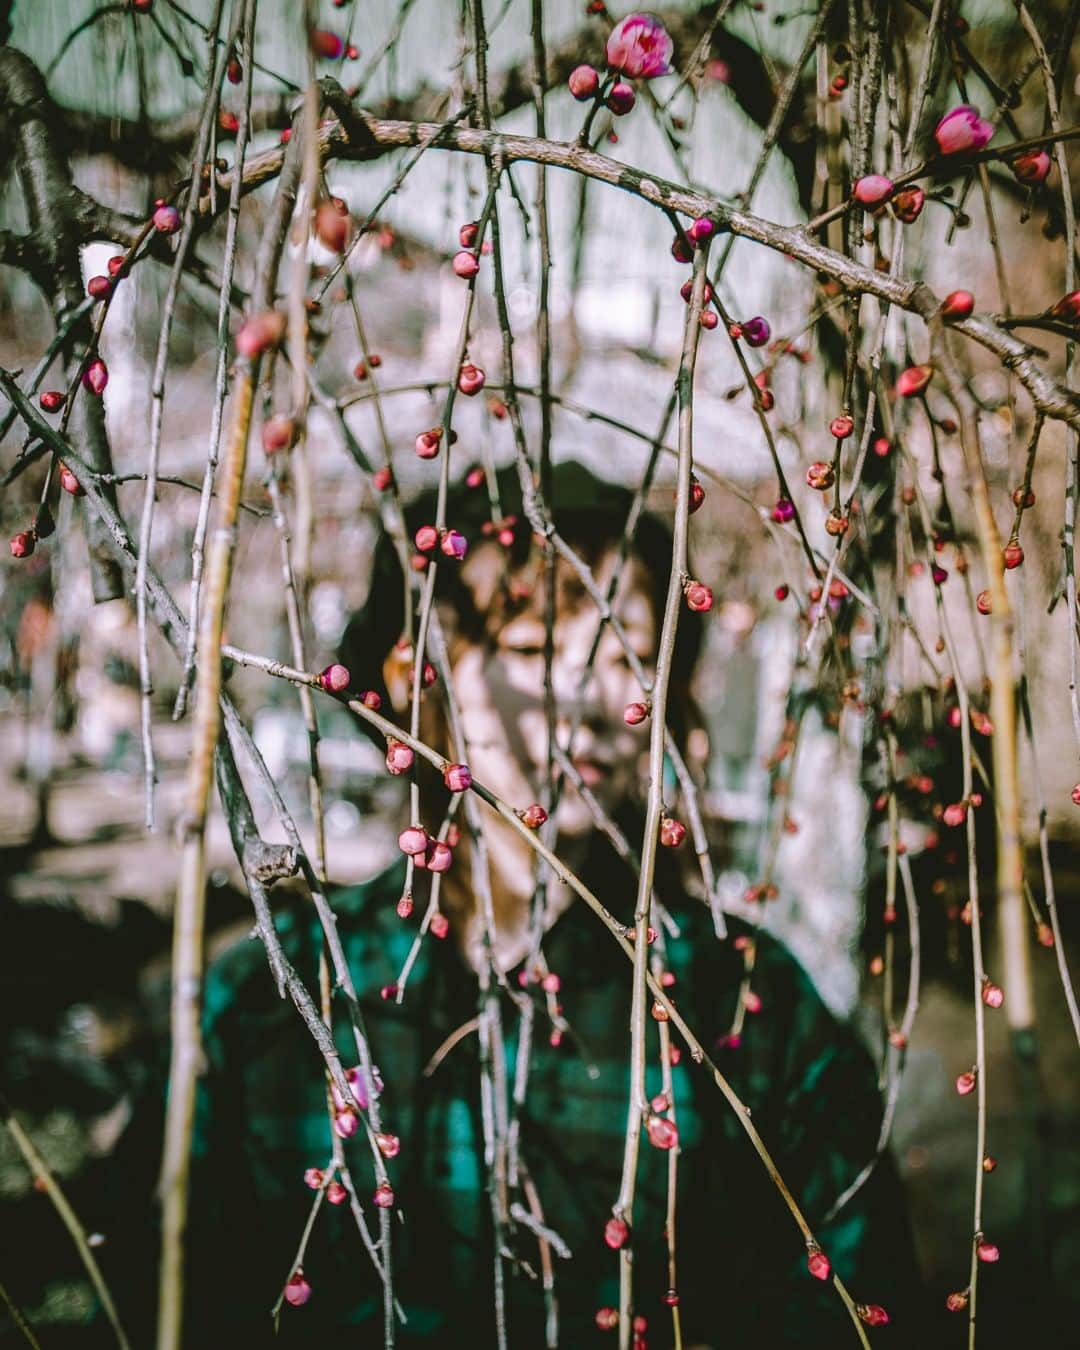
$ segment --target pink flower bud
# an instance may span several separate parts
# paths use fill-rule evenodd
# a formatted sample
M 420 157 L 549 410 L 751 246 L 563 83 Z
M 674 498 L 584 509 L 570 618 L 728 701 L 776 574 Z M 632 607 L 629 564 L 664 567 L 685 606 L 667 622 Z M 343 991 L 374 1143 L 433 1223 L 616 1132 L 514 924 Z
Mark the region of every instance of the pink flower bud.
M 944 584 L 948 577 L 948 571 L 936 563 L 931 566 L 931 575 L 934 584 L 939 586 Z
M 463 249 L 471 249 L 476 243 L 479 233 L 479 223 L 474 221 L 461 226 L 459 232 L 459 240 L 460 244 Z
M 381 697 L 376 691 L 368 690 L 361 693 L 359 697 L 359 701 L 370 710 L 379 711 L 382 705 Z
M 485 480 L 484 469 L 478 465 L 470 469 L 465 478 L 465 485 L 471 489 L 475 489 L 481 486 Z
M 743 1005 L 748 1013 L 755 1015 L 761 1011 L 763 1004 L 760 996 L 755 990 L 747 990 L 742 998 Z
M 626 725 L 631 726 L 639 725 L 647 719 L 650 713 L 649 703 L 644 702 L 631 702 L 624 707 L 623 719 Z
M 28 532 L 19 532 L 10 539 L 9 546 L 11 554 L 14 558 L 19 559 L 30 556 L 34 552 L 35 542 L 33 534 Z
M 446 531 L 442 538 L 440 545 L 441 550 L 444 555 L 460 562 L 465 556 L 468 548 L 468 541 L 459 531 L 452 529 Z
M 993 1009 L 998 1009 L 1003 1005 L 1004 997 L 1002 989 L 987 978 L 983 983 L 981 994 L 982 1000 L 985 1005 Z
M 763 346 L 769 341 L 771 334 L 771 329 L 767 320 L 761 316 L 756 316 L 741 323 L 742 334 L 748 345 L 756 348 Z
M 693 280 L 687 280 L 680 289 L 680 295 L 688 305 L 692 300 Z M 702 304 L 706 305 L 710 304 L 713 296 L 711 285 L 706 283 L 704 289 Z
M 976 1252 L 978 1260 L 985 1263 L 995 1263 L 999 1261 L 1000 1257 L 1000 1251 L 996 1244 L 989 1242 L 984 1239 L 979 1241 L 976 1248 Z
M 51 390 L 42 392 L 39 398 L 39 403 L 44 412 L 54 413 L 60 410 L 66 401 L 66 396 L 62 391 Z
M 112 283 L 109 277 L 102 275 L 98 275 L 90 278 L 87 284 L 87 292 L 89 296 L 95 299 L 103 299 L 108 295 L 112 287 Z
M 685 594 L 688 607 L 695 612 L 708 612 L 713 606 L 713 593 L 709 587 L 700 582 L 692 581 L 686 587 Z
M 853 195 L 856 201 L 865 207 L 872 208 L 876 207 L 887 201 L 894 191 L 894 184 L 888 177 L 878 174 L 870 174 L 858 180 L 854 186 Z
M 403 920 L 408 919 L 412 915 L 414 908 L 414 901 L 412 895 L 407 892 L 399 898 L 396 907 L 396 912 L 399 918 Z
M 902 1050 L 906 1049 L 908 1044 L 908 1038 L 902 1031 L 894 1030 L 889 1035 L 889 1042 L 895 1049 Z
M 108 384 L 109 374 L 105 363 L 99 356 L 89 362 L 82 374 L 82 384 L 90 393 L 100 396 Z
M 994 133 L 993 125 L 981 118 L 975 108 L 965 104 L 952 109 L 939 122 L 933 134 L 942 155 L 955 155 L 978 151 L 988 144 Z
M 966 818 L 967 808 L 965 802 L 956 802 L 945 807 L 942 816 L 943 824 L 952 827 L 957 827 L 963 824 Z
M 311 1295 L 311 1286 L 304 1277 L 302 1271 L 298 1269 L 290 1278 L 284 1289 L 284 1298 L 291 1306 L 300 1307 L 307 1303 Z
M 73 472 L 65 465 L 61 464 L 58 473 L 60 487 L 71 496 L 84 496 L 84 490 Z
M 339 1205 L 345 1202 L 348 1197 L 348 1193 L 345 1187 L 342 1183 L 335 1179 L 326 1187 L 326 1198 L 329 1203 L 335 1205 Z
M 711 238 L 716 229 L 714 221 L 707 217 L 700 217 L 693 221 L 687 230 L 688 237 L 696 244 L 700 244 Z
M 445 872 L 451 867 L 453 859 L 452 849 L 443 841 L 432 841 L 429 845 L 425 855 L 426 867 L 433 872 Z
M 1045 149 L 1037 148 L 1022 153 L 1012 160 L 1010 167 L 1018 181 L 1029 184 L 1042 183 L 1049 175 L 1052 163 L 1051 156 Z
M 687 264 L 692 261 L 693 255 L 689 245 L 682 235 L 676 234 L 671 246 L 671 255 L 679 263 Z
M 407 854 L 422 853 L 427 848 L 428 840 L 426 832 L 417 825 L 411 825 L 406 829 L 402 830 L 398 837 L 398 847 L 402 852 Z
M 718 327 L 719 321 L 717 313 L 711 309 L 703 309 L 699 316 L 700 325 L 707 330 L 711 331 Z
M 419 527 L 413 539 L 418 550 L 425 553 L 434 549 L 439 540 L 438 530 L 432 524 Z
M 471 361 L 466 361 L 458 375 L 458 387 L 462 393 L 471 398 L 473 394 L 478 394 L 483 387 L 487 377 L 479 366 L 474 366 Z
M 181 221 L 179 213 L 175 206 L 159 201 L 152 216 L 152 223 L 155 230 L 159 233 L 165 235 L 170 235 L 175 233 L 180 229 Z
M 568 80 L 568 87 L 573 97 L 578 101 L 586 101 L 592 99 L 598 91 L 600 81 L 598 71 L 588 64 L 583 64 L 576 67 L 571 73 Z
M 952 1312 L 958 1312 L 966 1309 L 969 1301 L 969 1294 L 965 1291 L 958 1291 L 949 1293 L 945 1301 L 946 1309 Z
M 1020 566 L 1024 560 L 1024 553 L 1023 549 L 1018 542 L 1012 541 L 1003 548 L 1003 561 L 1005 569 L 1012 570 Z
M 678 1130 L 674 1122 L 664 1116 L 650 1116 L 646 1124 L 646 1132 L 650 1143 L 655 1147 L 662 1150 L 671 1150 L 678 1142 Z
M 348 688 L 351 678 L 349 670 L 343 665 L 335 663 L 328 666 L 320 674 L 320 682 L 324 690 L 331 693 L 342 693 Z
M 355 1135 L 359 1126 L 359 1120 L 356 1112 L 350 1106 L 335 1112 L 333 1122 L 334 1131 L 340 1138 L 347 1139 Z
M 314 29 L 310 35 L 310 42 L 311 48 L 316 57 L 332 61 L 340 58 L 344 49 L 343 39 L 335 33 L 326 30 Z
M 975 1089 L 976 1083 L 976 1074 L 974 1070 L 969 1070 L 958 1075 L 955 1081 L 955 1088 L 957 1093 L 962 1096 L 970 1094 Z
M 831 1264 L 829 1259 L 819 1247 L 813 1246 L 808 1249 L 807 1267 L 810 1274 L 815 1278 L 822 1281 L 827 1280 L 831 1273 Z
M 472 786 L 472 775 L 467 765 L 459 763 L 449 764 L 443 775 L 445 784 L 448 790 L 455 793 L 467 791 Z
M 561 980 L 558 974 L 553 972 L 549 972 L 541 978 L 541 988 L 547 993 L 555 994 L 559 992 L 561 988 Z
M 437 680 L 437 673 L 433 664 L 429 661 L 425 661 L 422 673 L 422 686 L 425 688 L 431 687 Z M 409 673 L 409 683 L 412 684 L 415 673 L 415 667 L 410 666 Z
M 534 803 L 518 814 L 522 823 L 531 829 L 538 829 L 547 821 L 548 815 L 545 809 L 538 803 Z
M 397 1156 L 401 1147 L 400 1140 L 396 1135 L 380 1132 L 375 1137 L 377 1146 L 381 1154 L 387 1158 L 393 1158 Z
M 619 1250 L 625 1245 L 629 1237 L 629 1228 L 625 1221 L 618 1217 L 613 1217 L 606 1222 L 604 1233 L 604 1241 L 612 1250 Z
M 910 367 L 904 370 L 897 379 L 896 386 L 896 393 L 899 397 L 910 398 L 922 394 L 928 386 L 934 374 L 934 367 L 929 364 L 923 364 Z
M 842 440 L 851 436 L 854 429 L 854 420 L 849 414 L 842 414 L 830 420 L 829 429 L 830 433 L 834 438 Z
M 875 1326 L 883 1326 L 889 1323 L 889 1316 L 885 1309 L 879 1305 L 856 1305 L 856 1312 L 859 1317 L 866 1325 Z
M 703 487 L 696 477 L 692 475 L 690 483 L 690 495 L 689 510 L 690 514 L 695 513 L 704 503 L 706 499 L 706 494 Z
M 806 476 L 806 482 L 812 488 L 819 491 L 826 491 L 832 486 L 835 476 L 831 463 L 816 461 L 809 466 Z
M 125 255 L 115 255 L 108 260 L 107 269 L 109 276 L 115 278 L 124 266 L 125 260 Z
M 446 915 L 440 912 L 433 915 L 430 925 L 430 931 L 434 937 L 440 940 L 444 940 L 447 936 L 449 932 L 449 921 Z
M 269 455 L 291 448 L 296 438 L 296 427 L 292 418 L 284 414 L 275 414 L 264 423 L 261 436 L 264 452 Z
M 663 846 L 673 848 L 679 847 L 684 841 L 686 834 L 686 827 L 682 822 L 670 817 L 663 817 L 660 826 L 660 841 Z
M 607 39 L 606 58 L 609 69 L 617 71 L 631 79 L 650 79 L 669 74 L 673 48 L 673 42 L 661 21 L 651 14 L 635 13 L 627 16 L 616 25 Z
M 395 740 L 389 740 L 386 755 L 386 765 L 389 772 L 395 776 L 405 773 L 411 768 L 415 758 L 413 750 L 402 742 Z
M 304 1176 L 304 1181 L 306 1185 L 312 1189 L 318 1189 L 322 1186 L 324 1178 L 323 1170 L 314 1167 L 306 1169 Z
M 388 1181 L 382 1181 L 378 1185 L 373 1196 L 373 1203 L 377 1208 L 386 1209 L 392 1207 L 395 1201 L 395 1195 Z
M 610 1331 L 617 1327 L 620 1313 L 613 1307 L 607 1306 L 597 1310 L 594 1319 L 597 1328 L 602 1331 Z
M 942 318 L 947 321 L 967 319 L 974 310 L 974 296 L 970 292 L 963 290 L 958 290 L 949 293 L 942 302 L 941 311 Z
M 255 359 L 280 342 L 285 333 L 286 323 L 285 316 L 272 310 L 249 316 L 241 326 L 236 337 L 236 348 L 239 355 L 250 360 Z
M 394 481 L 392 471 L 388 466 L 383 466 L 374 471 L 372 478 L 372 487 L 377 491 L 381 492 L 386 490 L 391 487 Z
M 348 245 L 350 226 L 347 206 L 339 199 L 335 198 L 322 201 L 315 211 L 314 225 L 316 236 L 323 245 L 332 252 L 343 253 Z
M 1049 316 L 1069 322 L 1074 323 L 1080 320 L 1080 289 L 1067 294 L 1057 301 L 1048 311 Z
M 632 86 L 620 80 L 612 86 L 605 100 L 606 105 L 615 116 L 624 116 L 632 110 L 636 101 L 636 96 Z
M 903 225 L 913 225 L 922 214 L 922 210 L 926 203 L 926 194 L 921 188 L 913 187 L 911 188 L 902 188 L 890 202 L 893 214 Z
M 777 500 L 771 512 L 771 519 L 776 523 L 787 523 L 794 519 L 795 511 L 793 502 L 789 499 L 782 497 Z
M 463 279 L 470 279 L 478 274 L 480 267 L 479 261 L 475 254 L 468 250 L 463 250 L 454 255 L 452 262 L 452 268 L 456 275 Z

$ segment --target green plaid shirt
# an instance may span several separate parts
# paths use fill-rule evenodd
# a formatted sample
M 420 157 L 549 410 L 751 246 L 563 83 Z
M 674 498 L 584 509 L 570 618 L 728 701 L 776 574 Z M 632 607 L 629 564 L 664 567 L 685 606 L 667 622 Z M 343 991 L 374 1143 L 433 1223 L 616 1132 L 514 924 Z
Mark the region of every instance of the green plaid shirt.
M 192 1345 L 320 1344 L 382 1346 L 381 1289 L 347 1206 L 323 1205 L 303 1267 L 314 1292 L 305 1307 L 283 1309 L 281 1337 L 272 1343 L 268 1316 L 289 1268 L 312 1199 L 303 1171 L 326 1163 L 331 1151 L 321 1059 L 292 1006 L 278 998 L 260 944 L 253 939 L 233 948 L 209 971 L 205 1024 L 208 1069 L 200 1092 L 190 1248 L 195 1265 Z M 484 1167 L 477 1035 L 464 1036 L 429 1077 L 422 1072 L 436 1048 L 477 1012 L 477 987 L 452 940 L 425 939 L 401 1007 L 379 995 L 397 977 L 417 927 L 396 917 L 404 866 L 396 865 L 369 883 L 334 896 L 340 932 L 385 1088 L 379 1101 L 385 1129 L 401 1137 L 401 1153 L 388 1164 L 396 1198 L 392 1231 L 395 1292 L 409 1318 L 396 1343 L 485 1347 L 494 1342 L 492 1227 Z M 593 1321 L 598 1307 L 618 1304 L 618 1258 L 602 1237 L 619 1186 L 628 1084 L 629 963 L 583 904 L 574 903 L 551 930 L 544 946 L 572 1033 L 553 1048 L 540 993 L 526 1109 L 521 1119 L 521 1149 L 550 1225 L 571 1249 L 572 1259 L 555 1259 L 561 1346 L 613 1345 Z M 679 1136 L 677 1232 L 683 1344 L 737 1347 L 854 1344 L 854 1332 L 835 1292 L 808 1275 L 800 1235 L 712 1079 L 685 1054 L 673 1073 Z M 829 1015 L 802 969 L 779 944 L 761 936 L 754 985 L 764 1006 L 746 1020 L 740 1046 L 716 1052 L 813 1225 L 873 1153 L 882 1112 L 872 1063 L 852 1034 Z M 887 1159 L 851 1204 L 818 1235 L 856 1300 L 885 1304 L 896 1323 L 910 1307 L 911 1248 L 895 1175 Z M 676 1002 L 708 1048 L 730 1029 L 743 961 L 730 940 L 717 942 L 706 907 L 688 899 L 669 906 L 681 932 L 665 951 Z M 650 1350 L 672 1343 L 664 1230 L 668 1156 L 643 1140 L 632 1240 L 637 1311 L 648 1319 Z M 510 1346 L 543 1346 L 545 1321 L 536 1236 L 518 1226 L 509 1236 L 517 1261 L 504 1262 Z M 313 990 L 322 935 L 307 903 L 277 916 L 284 949 Z M 362 1132 L 345 1146 L 371 1228 L 378 1233 L 371 1159 Z M 508 997 L 503 1009 L 511 1087 L 519 1016 Z M 661 1091 L 657 1028 L 649 1022 L 649 1094 Z M 334 1034 L 346 1065 L 355 1059 L 344 1014 Z

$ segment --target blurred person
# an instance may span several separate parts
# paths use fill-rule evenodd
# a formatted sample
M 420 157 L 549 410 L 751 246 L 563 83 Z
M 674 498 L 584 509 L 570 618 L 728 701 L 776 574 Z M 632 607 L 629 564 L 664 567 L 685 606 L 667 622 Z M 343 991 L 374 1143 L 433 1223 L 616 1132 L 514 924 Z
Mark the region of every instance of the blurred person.
M 187 1339 L 194 1344 L 311 1345 L 347 1334 L 354 1345 L 382 1345 L 382 1290 L 347 1203 L 322 1205 L 301 1265 L 311 1295 L 301 1307 L 284 1306 L 276 1341 L 268 1315 L 288 1278 L 313 1197 L 304 1172 L 325 1167 L 332 1151 L 326 1080 L 317 1049 L 290 1003 L 279 999 L 260 943 L 245 941 L 210 967 L 205 1002 L 206 1075 L 200 1086 L 188 1259 Z M 381 1126 L 401 1144 L 391 1161 L 394 1289 L 408 1320 L 398 1327 L 396 1345 L 494 1346 L 494 1242 L 482 1119 L 477 974 L 488 957 L 471 878 L 471 848 L 462 815 L 461 841 L 440 886 L 446 938 L 426 935 L 400 1005 L 392 996 L 425 908 L 427 884 L 418 870 L 412 918 L 397 915 L 406 879 L 404 858 L 369 882 L 331 894 L 380 1081 Z M 733 1083 L 832 1263 L 857 1301 L 885 1306 L 902 1339 L 913 1324 L 918 1285 L 902 1193 L 889 1155 L 831 1224 L 822 1218 L 874 1152 L 882 1114 L 875 1068 L 852 1032 L 829 1015 L 808 977 L 779 943 L 731 918 L 720 941 L 708 905 L 692 893 L 690 844 L 659 851 L 655 890 L 675 925 L 656 941 L 679 1010 Z M 596 1315 L 619 1304 L 619 1256 L 604 1238 L 620 1183 L 629 1078 L 630 963 L 593 914 L 558 877 L 549 879 L 542 951 L 567 1029 L 555 1025 L 530 947 L 535 855 L 515 830 L 478 802 L 490 870 L 508 1090 L 513 1089 L 520 1022 L 513 998 L 536 1001 L 528 1089 L 520 1116 L 521 1171 L 570 1256 L 552 1255 L 559 1346 L 615 1345 Z M 821 1346 L 853 1342 L 855 1333 L 833 1285 L 811 1277 L 799 1233 L 729 1105 L 684 1048 L 671 1074 L 678 1135 L 676 1223 L 682 1344 L 689 1347 Z M 546 774 L 544 563 L 525 523 L 517 521 L 510 548 L 469 523 L 489 506 L 484 491 L 454 495 L 447 518 L 473 541 L 464 562 L 440 564 L 439 606 L 467 746 L 454 749 L 477 779 L 518 809 L 540 799 Z M 582 782 L 633 843 L 640 839 L 649 725 L 628 727 L 623 709 L 644 697 L 620 642 L 605 628 L 588 678 L 582 683 L 598 613 L 572 569 L 557 563 L 552 679 L 560 744 L 579 719 L 571 756 Z M 631 1232 L 636 1312 L 648 1325 L 634 1345 L 672 1345 L 666 1215 L 670 1155 L 643 1137 Z M 370 598 L 347 630 L 342 653 L 356 691 L 377 682 L 400 724 L 407 722 L 407 661 L 392 647 L 404 580 L 388 540 L 375 560 Z M 606 588 L 618 555 L 631 495 L 570 464 L 556 472 L 552 514 L 561 533 Z M 556 851 L 622 922 L 632 922 L 637 880 L 606 840 L 581 794 L 567 782 L 555 813 Z M 667 527 L 643 515 L 613 605 L 637 656 L 652 671 L 672 551 Z M 538 1236 L 515 1222 L 503 1234 L 507 1344 L 526 1348 L 548 1344 Z M 309 900 L 294 898 L 276 914 L 283 948 L 311 990 L 317 992 L 322 933 Z M 704 616 L 682 611 L 669 697 L 672 732 L 683 744 L 694 719 L 689 690 Z M 141 1279 L 123 1242 L 109 1242 L 132 1317 L 151 1314 L 146 1292 L 156 1288 L 152 1243 L 141 1244 Z M 371 1231 L 379 1232 L 371 1160 L 362 1122 L 344 1148 Z M 423 822 L 434 835 L 449 797 L 440 777 L 418 759 Z M 447 724 L 437 685 L 424 695 L 422 738 L 448 752 Z M 733 1038 L 747 940 L 757 944 L 752 989 L 760 1004 Z M 142 1113 L 141 1179 L 149 1188 L 161 1114 Z M 658 1025 L 649 1018 L 647 1095 L 662 1092 Z M 346 1066 L 357 1059 L 345 1007 L 336 1000 L 334 1037 Z M 408 513 L 417 524 L 434 519 L 430 499 Z M 501 501 L 513 504 L 511 481 L 501 478 Z

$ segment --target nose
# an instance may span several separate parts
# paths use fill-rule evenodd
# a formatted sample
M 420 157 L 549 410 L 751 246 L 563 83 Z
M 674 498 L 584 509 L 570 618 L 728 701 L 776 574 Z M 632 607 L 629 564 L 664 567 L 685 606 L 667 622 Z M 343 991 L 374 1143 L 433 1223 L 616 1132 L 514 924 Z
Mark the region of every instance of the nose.
M 552 689 L 557 702 L 560 716 L 568 718 L 593 718 L 598 715 L 601 704 L 599 684 L 594 664 L 586 670 L 585 655 L 577 656 L 556 653 L 551 672 Z

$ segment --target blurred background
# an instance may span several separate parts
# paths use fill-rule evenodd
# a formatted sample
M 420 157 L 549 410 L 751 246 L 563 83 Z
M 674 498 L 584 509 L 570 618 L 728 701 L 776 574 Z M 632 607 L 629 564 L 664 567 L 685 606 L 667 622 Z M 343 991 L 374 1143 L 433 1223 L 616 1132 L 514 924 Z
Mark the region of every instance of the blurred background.
M 178 671 L 170 652 L 152 636 L 159 777 L 157 833 L 143 831 L 136 623 L 125 599 L 94 605 L 78 506 L 64 495 L 56 535 L 30 559 L 0 567 L 0 1085 L 93 1230 L 108 1236 L 102 1168 L 165 1049 L 175 821 L 191 732 L 171 719 Z M 694 569 L 718 597 L 696 693 L 705 721 L 695 756 L 708 767 L 704 803 L 725 907 L 757 917 L 792 946 L 837 1014 L 855 1018 L 878 1056 L 886 1034 L 880 973 L 887 823 L 875 804 L 884 780 L 860 710 L 798 662 L 806 635 L 780 585 L 805 595 L 810 580 L 793 535 L 769 527 L 777 487 L 767 448 L 724 334 L 705 339 L 697 379 L 695 464 L 709 496 L 694 524 Z M 975 1116 L 952 1082 L 974 1059 L 965 856 L 936 816 L 960 795 L 959 734 L 911 634 L 892 648 L 904 844 L 919 902 L 923 982 L 891 1144 L 906 1180 L 924 1274 L 929 1344 L 960 1345 L 966 1322 L 944 1311 L 945 1294 L 966 1284 Z M 619 484 L 639 479 L 678 364 L 684 310 L 667 221 L 633 197 L 551 171 L 554 451 Z M 411 454 L 416 429 L 438 422 L 460 321 L 461 284 L 449 268 L 460 224 L 477 216 L 486 180 L 482 160 L 429 153 L 404 181 L 349 262 L 369 367 L 342 305 L 318 322 L 317 383 L 328 399 L 351 399 L 345 418 L 360 445 L 378 444 L 382 415 L 405 498 L 434 482 L 436 470 Z M 987 1185 L 986 1220 L 1003 1258 L 980 1282 L 980 1345 L 992 1347 L 1075 1323 L 1080 1310 L 1080 1090 L 1076 1046 L 1045 924 L 1032 932 L 1038 1045 L 1018 1056 L 1001 1015 L 989 1017 L 990 1148 L 1001 1164 Z M 185 169 L 184 117 L 195 112 L 205 76 L 207 0 L 157 0 L 150 16 L 88 0 L 0 3 L 5 36 L 46 74 L 77 184 L 118 211 L 144 215 Z M 756 163 L 775 85 L 806 41 L 817 7 L 769 0 L 731 6 L 698 81 L 656 119 L 639 107 L 601 148 L 627 162 L 733 199 Z M 1076 755 L 1070 742 L 1065 604 L 1047 607 L 1060 588 L 1066 445 L 1056 424 L 1044 433 L 1025 530 L 1026 565 L 1009 575 L 1027 661 L 1039 770 L 1021 747 L 1033 911 L 1046 912 L 1036 832 L 1042 799 L 1068 960 L 1078 966 Z M 810 322 L 835 300 L 804 267 L 740 240 L 727 267 L 724 303 L 735 316 L 767 315 L 780 344 L 771 355 L 777 444 L 817 549 L 830 547 L 819 498 L 803 486 L 806 464 L 832 454 L 826 426 L 841 404 L 836 331 Z M 311 669 L 331 661 L 350 615 L 365 602 L 378 520 L 370 481 L 358 471 L 335 418 L 317 399 L 307 424 L 313 493 L 308 612 Z M 181 287 L 170 353 L 162 474 L 152 559 L 179 599 L 186 597 L 198 495 L 206 454 L 217 303 L 214 286 L 191 275 Z M 458 7 L 443 0 L 368 0 L 349 8 L 357 53 L 340 76 L 370 110 L 436 120 L 461 87 Z M 93 1299 L 73 1249 L 3 1130 L 0 1134 L 0 1276 L 50 1345 L 76 1344 Z M 405 790 L 343 708 L 320 708 L 330 875 L 343 884 L 377 873 L 394 855 Z M 117 292 L 101 344 L 111 375 L 104 406 L 117 475 L 144 471 L 150 379 L 168 267 L 142 264 Z M 259 453 L 249 469 L 228 636 L 236 645 L 288 659 L 279 557 Z M 1060 207 L 992 166 L 996 219 L 1017 311 L 1038 312 L 1062 294 Z M 907 235 L 906 270 L 942 293 L 964 284 L 987 310 L 1001 307 L 982 198 L 972 192 L 961 229 L 951 205 L 927 210 Z M 292 688 L 239 669 L 230 686 L 293 813 L 308 823 L 305 729 Z M 291 0 L 261 0 L 257 49 L 255 150 L 276 144 L 306 72 L 299 8 Z M 815 166 L 821 66 L 810 60 L 787 127 L 752 199 L 756 212 L 783 223 L 804 219 Z M 967 351 L 981 405 L 990 479 L 1002 505 L 1018 480 L 1031 413 L 990 358 Z M 488 369 L 492 397 L 459 404 L 457 464 L 510 462 L 513 440 L 497 392 L 500 338 L 490 294 L 482 294 L 473 357 Z M 500 201 L 519 383 L 536 386 L 537 246 L 528 217 L 506 193 Z M 26 275 L 0 269 L 0 365 L 29 372 L 54 334 L 51 308 Z M 969 598 L 982 588 L 967 498 L 956 492 L 950 557 L 966 550 L 971 573 L 941 590 L 974 697 L 984 708 L 985 646 Z M 222 818 L 210 828 L 212 953 L 249 931 L 252 917 Z M 1012 3 L 964 3 L 972 48 L 1003 86 L 1024 66 Z M 860 581 L 890 595 L 896 544 L 889 506 L 906 470 L 871 456 L 864 480 L 878 550 Z M 488 5 L 494 87 L 529 61 L 528 3 Z M 368 165 L 330 164 L 329 186 L 363 220 L 402 164 L 391 154 Z M 600 60 L 603 38 L 580 0 L 547 0 L 548 51 L 580 43 L 579 59 Z M 903 590 L 915 633 L 935 644 L 935 590 L 923 563 L 911 559 Z M 0 511 L 9 533 L 24 527 L 41 483 L 33 469 L 5 482 Z M 922 326 L 895 315 L 886 332 L 885 360 L 897 368 L 926 357 Z M 999 969 L 990 819 L 979 829 L 990 972 Z M 267 200 L 264 189 L 244 201 L 237 283 L 245 288 Z M 849 594 L 833 606 L 838 627 L 865 658 L 875 646 L 869 617 Z M 904 439 L 922 489 L 934 491 L 934 449 L 924 423 L 910 420 Z M 547 98 L 548 136 L 573 140 L 583 112 L 560 84 Z M 794 697 L 805 701 L 804 728 L 785 800 L 775 792 Z M 8 168 L 1 185 L 0 226 L 21 231 L 27 223 L 19 177 Z M 672 507 L 672 459 L 663 455 L 649 504 L 662 514 Z M 925 16 L 913 5 L 896 7 L 915 65 Z M 777 895 L 762 911 L 746 899 L 772 857 Z M 220 274 L 222 230 L 199 242 L 207 279 Z M 84 248 L 84 278 L 103 273 L 116 243 Z M 939 425 L 945 479 L 959 476 L 958 440 Z M 116 488 L 129 523 L 137 519 L 144 487 L 134 480 Z M 521 98 L 499 126 L 531 133 L 533 112 Z M 0 474 L 7 473 L 23 442 L 16 424 L 0 445 Z M 896 929 L 896 988 L 907 986 L 907 928 Z M 1014 113 L 1029 135 L 1041 130 L 1041 98 Z M 1075 65 L 1063 83 L 1063 122 L 1076 121 Z M 1049 33 L 1075 6 L 1032 6 Z M 536 171 L 522 164 L 513 179 L 531 206 Z M 231 162 L 235 146 L 223 127 L 214 153 Z M 341 31 L 348 20 L 325 0 L 325 24 Z M 539 425 L 535 398 L 524 397 L 530 439 Z M 0 1309 L 0 1345 L 20 1343 Z M 930 410 L 945 424 L 951 409 L 931 391 Z M 957 100 L 932 94 L 934 117 Z M 1064 344 L 1047 336 L 1053 366 Z M 315 267 L 333 259 L 312 243 Z

